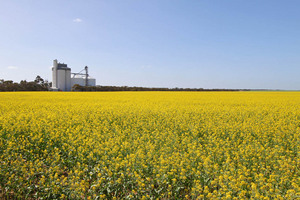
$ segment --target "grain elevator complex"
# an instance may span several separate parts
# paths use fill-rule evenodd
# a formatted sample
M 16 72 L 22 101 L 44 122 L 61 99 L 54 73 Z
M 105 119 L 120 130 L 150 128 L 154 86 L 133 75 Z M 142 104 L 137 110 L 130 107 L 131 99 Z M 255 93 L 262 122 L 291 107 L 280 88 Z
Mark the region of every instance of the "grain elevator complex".
M 53 63 L 52 72 L 52 88 L 50 88 L 54 91 L 71 91 L 72 87 L 76 84 L 83 86 L 96 86 L 96 79 L 93 78 L 89 76 L 88 71 L 88 67 L 86 66 L 81 72 L 77 73 L 71 73 L 71 68 L 67 67 L 67 64 L 62 63 L 58 63 L 58 61 L 54 59 Z M 86 71 L 83 74 L 82 71 Z

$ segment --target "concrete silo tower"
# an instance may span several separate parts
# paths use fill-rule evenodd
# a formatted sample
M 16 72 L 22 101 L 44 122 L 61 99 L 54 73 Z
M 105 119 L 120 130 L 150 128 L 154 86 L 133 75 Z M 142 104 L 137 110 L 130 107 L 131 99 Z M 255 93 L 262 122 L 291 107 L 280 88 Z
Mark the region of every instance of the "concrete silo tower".
M 57 85 L 57 66 L 58 64 L 56 58 L 53 62 L 52 73 L 52 89 L 54 90 L 58 90 Z
M 57 60 L 54 60 L 53 62 L 52 75 L 52 90 L 57 91 L 70 91 L 71 89 L 71 69 L 67 67 L 67 64 L 62 63 L 58 63 Z

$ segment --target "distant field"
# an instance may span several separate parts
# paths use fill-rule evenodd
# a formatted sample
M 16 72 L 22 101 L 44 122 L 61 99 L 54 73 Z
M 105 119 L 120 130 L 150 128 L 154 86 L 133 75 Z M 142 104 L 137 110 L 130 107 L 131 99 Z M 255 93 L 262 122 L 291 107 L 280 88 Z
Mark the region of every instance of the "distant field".
M 300 92 L 106 92 L 98 93 L 22 92 L 24 93 L 13 92 L 11 93 L 0 93 L 0 198 L 59 199 L 212 199 L 220 198 L 225 199 L 296 199 L 300 197 Z

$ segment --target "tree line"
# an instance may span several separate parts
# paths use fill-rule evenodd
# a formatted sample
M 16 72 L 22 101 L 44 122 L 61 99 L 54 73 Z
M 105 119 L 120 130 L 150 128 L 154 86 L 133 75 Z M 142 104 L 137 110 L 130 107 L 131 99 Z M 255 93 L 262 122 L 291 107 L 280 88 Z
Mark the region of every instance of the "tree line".
M 76 84 L 72 87 L 72 91 L 115 91 L 242 91 L 239 89 L 212 89 L 194 88 L 165 88 L 147 87 L 140 87 L 116 86 L 83 86 Z
M 14 82 L 12 80 L 8 80 L 0 79 L 0 91 L 49 91 L 51 86 L 51 82 L 50 84 L 46 79 L 46 81 L 38 75 L 34 81 L 31 81 L 21 80 L 20 83 Z
M 95 92 L 108 91 L 249 91 L 246 89 L 214 89 L 194 88 L 168 88 L 146 87 L 139 87 L 133 86 L 135 87 L 123 86 L 83 86 L 76 84 L 72 87 L 72 91 L 87 91 L 85 92 L 91 91 Z M 20 83 L 14 82 L 11 80 L 6 80 L 0 79 L 0 91 L 50 91 L 51 89 L 52 83 L 45 80 L 38 75 L 34 81 L 31 81 L 21 80 Z

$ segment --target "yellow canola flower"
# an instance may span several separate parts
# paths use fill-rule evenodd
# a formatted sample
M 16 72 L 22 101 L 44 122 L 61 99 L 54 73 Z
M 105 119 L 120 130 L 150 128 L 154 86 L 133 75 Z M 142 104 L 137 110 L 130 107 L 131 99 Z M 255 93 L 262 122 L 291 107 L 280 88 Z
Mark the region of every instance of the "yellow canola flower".
M 0 93 L 0 184 L 8 196 L 0 198 L 19 199 L 25 196 L 31 199 L 127 199 L 297 199 L 300 193 L 299 180 L 300 96 L 300 92 L 100 92 L 96 93 L 22 92 Z

